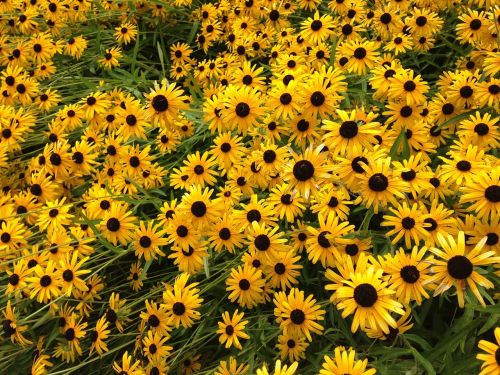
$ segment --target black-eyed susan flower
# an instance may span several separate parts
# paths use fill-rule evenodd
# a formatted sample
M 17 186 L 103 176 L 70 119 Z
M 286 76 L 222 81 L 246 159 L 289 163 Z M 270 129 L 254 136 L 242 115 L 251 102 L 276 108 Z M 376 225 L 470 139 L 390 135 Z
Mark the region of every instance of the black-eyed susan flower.
M 276 346 L 280 352 L 281 360 L 284 360 L 288 358 L 291 362 L 299 361 L 305 357 L 305 352 L 309 344 L 303 336 L 298 336 L 287 334 L 283 334 L 278 337 L 278 342 Z
M 454 104 L 459 110 L 469 108 L 475 105 L 476 99 L 477 80 L 477 76 L 469 73 L 464 73 L 456 76 L 456 79 L 450 87 L 447 96 L 452 104 Z
M 343 76 L 339 74 L 335 77 L 334 82 L 326 79 L 325 74 L 315 72 L 303 86 L 300 92 L 302 96 L 301 102 L 303 103 L 301 111 L 302 115 L 317 117 L 326 118 L 328 114 L 333 114 L 336 105 L 343 97 L 339 94 L 344 91 L 344 87 Z
M 409 189 L 404 181 L 396 176 L 390 166 L 391 158 L 372 160 L 369 165 L 362 161 L 360 162 L 361 168 L 366 172 L 359 175 L 360 185 L 360 198 L 367 207 L 373 207 L 375 213 L 379 211 L 379 206 L 386 207 L 388 203 L 397 204 L 397 198 L 404 198 L 404 192 L 408 191 Z
M 391 243 L 396 244 L 399 240 L 404 238 L 404 242 L 407 249 L 411 248 L 411 244 L 418 244 L 422 238 L 424 239 L 429 236 L 428 230 L 427 232 L 425 227 L 429 227 L 433 224 L 424 222 L 425 217 L 421 207 L 416 203 L 410 206 L 405 202 L 394 207 L 389 208 L 390 214 L 383 216 L 384 221 L 379 225 L 393 227 L 395 228 L 386 233 L 389 236 L 395 235 Z
M 500 218 L 493 218 L 488 221 L 480 220 L 476 220 L 472 237 L 471 241 L 472 245 L 478 243 L 484 237 L 488 238 L 485 244 L 485 250 L 493 250 L 497 252 L 500 246 L 500 228 L 499 224 Z
M 272 189 L 269 195 L 268 202 L 269 206 L 278 211 L 278 217 L 283 220 L 285 217 L 288 222 L 293 223 L 296 217 L 300 217 L 305 209 L 304 201 L 298 192 L 291 192 L 287 184 L 282 184 L 277 186 Z
M 232 268 L 230 275 L 226 281 L 226 290 L 230 293 L 228 298 L 232 302 L 236 302 L 243 307 L 252 308 L 263 302 L 262 294 L 265 282 L 264 281 L 261 270 L 259 270 L 247 265 L 241 266 L 241 265 L 236 268 Z
M 395 341 L 402 335 L 412 329 L 414 325 L 411 321 L 411 309 L 405 307 L 405 314 L 400 317 L 397 321 L 397 327 L 389 327 L 389 333 L 387 334 L 382 331 L 377 327 L 372 329 L 371 327 L 367 327 L 366 330 L 368 337 L 378 339 L 383 341 L 388 345 L 394 345 Z
M 314 149 L 311 147 L 307 148 L 302 154 L 293 154 L 293 159 L 287 163 L 284 173 L 285 174 L 284 178 L 289 185 L 290 190 L 296 189 L 307 200 L 311 194 L 315 195 L 318 191 L 320 186 L 323 182 L 330 180 L 330 176 L 329 172 L 331 168 L 326 162 L 326 157 L 325 153 L 322 153 L 323 145 L 320 145 Z
M 203 189 L 199 186 L 192 186 L 189 190 L 183 197 L 178 209 L 180 214 L 189 218 L 193 225 L 200 228 L 204 228 L 214 221 L 216 217 L 218 217 L 220 212 L 220 208 L 216 201 L 212 201 L 211 197 L 213 190 L 207 187 Z
M 266 226 L 266 224 L 260 224 L 254 220 L 248 230 L 248 237 L 247 241 L 249 250 L 256 250 L 262 262 L 278 257 L 280 253 L 289 251 L 289 248 L 286 244 L 287 240 L 283 237 L 283 233 L 278 230 L 281 229 L 277 226 Z
M 326 217 L 331 213 L 339 217 L 343 221 L 347 220 L 349 212 L 349 206 L 351 203 L 348 191 L 342 188 L 338 188 L 332 184 L 325 184 L 320 191 L 312 200 L 311 211 L 320 214 Z
M 371 149 L 376 142 L 374 137 L 379 131 L 380 123 L 375 121 L 376 115 L 371 112 L 366 115 L 366 118 L 361 119 L 355 109 L 349 112 L 342 110 L 337 110 L 337 117 L 334 121 L 327 120 L 323 120 L 323 125 L 322 129 L 324 130 L 323 140 L 329 151 L 333 153 L 335 156 L 339 155 L 343 156 L 347 153 L 355 153 L 360 152 L 362 148 Z
M 199 320 L 201 318 L 201 314 L 197 309 L 200 307 L 203 300 L 199 295 L 200 291 L 197 287 L 198 283 L 195 282 L 188 285 L 189 274 L 183 272 L 175 281 L 173 287 L 164 291 L 163 296 L 163 300 L 167 311 L 170 316 L 170 320 L 169 324 L 175 327 L 179 327 L 181 325 L 184 327 L 188 327 L 192 326 L 195 320 Z
M 265 365 L 257 370 L 257 375 L 294 375 L 298 367 L 298 362 L 294 362 L 290 365 L 285 365 L 279 360 L 277 360 L 274 365 L 274 371 L 271 370 L 271 374 L 268 370 L 268 367 Z M 318 0 L 300 0 L 308 5 L 310 1 L 313 3 Z
M 169 243 L 173 243 L 181 248 L 186 251 L 191 247 L 196 246 L 199 240 L 197 231 L 189 219 L 185 216 L 178 213 L 172 213 L 172 219 L 166 229 L 168 235 L 167 240 L 168 238 Z
M 238 364 L 237 360 L 231 356 L 228 361 L 222 360 L 217 368 L 214 373 L 214 375 L 243 375 L 247 373 L 249 368 L 248 364 L 241 363 L 243 364 Z
M 411 37 L 406 35 L 402 33 L 397 33 L 391 40 L 391 41 L 384 46 L 384 51 L 393 52 L 396 56 L 407 51 L 411 49 L 413 45 L 413 41 Z
M 160 358 L 165 358 L 170 352 L 173 348 L 165 343 L 169 340 L 169 336 L 162 337 L 158 332 L 154 332 L 149 330 L 143 340 L 143 349 L 144 353 L 150 361 L 157 360 Z
M 273 288 L 279 288 L 283 290 L 290 288 L 298 283 L 297 277 L 301 274 L 299 270 L 303 267 L 298 263 L 301 258 L 300 256 L 295 256 L 294 252 L 290 251 L 286 252 L 279 252 L 275 258 L 276 259 L 268 260 L 265 264 L 264 271 L 268 278 L 268 281 Z
M 127 305 L 127 300 L 120 297 L 119 293 L 112 292 L 109 298 L 109 306 L 105 314 L 106 320 L 117 328 L 120 333 L 123 333 L 125 326 L 130 320 L 128 316 L 130 312 L 130 309 Z
M 476 93 L 475 97 L 479 106 L 487 106 L 495 108 L 499 108 L 500 92 L 500 84 L 499 86 L 500 81 L 497 79 L 491 79 L 491 80 L 478 83 L 476 89 Z
M 47 367 L 52 367 L 53 363 L 48 360 L 51 358 L 49 355 L 43 353 L 40 353 L 33 361 L 31 368 L 31 373 L 33 374 L 42 373 L 46 371 L 47 371 Z
M 212 169 L 216 164 L 215 158 L 210 156 L 209 152 L 205 152 L 201 155 L 199 151 L 194 152 L 196 153 L 189 154 L 184 162 L 185 166 L 184 172 L 186 173 L 188 177 L 187 182 L 191 184 L 203 186 L 207 185 L 212 186 L 215 184 L 218 173 Z
M 248 339 L 250 338 L 245 331 L 244 333 L 245 327 L 248 323 L 248 320 L 243 320 L 244 312 L 238 313 L 238 309 L 234 311 L 232 318 L 229 312 L 225 311 L 222 315 L 223 322 L 218 322 L 219 329 L 217 331 L 219 335 L 219 342 L 225 345 L 225 348 L 229 348 L 234 345 L 234 347 L 238 349 L 242 349 L 240 339 Z
M 371 18 L 369 18 L 371 24 L 373 22 L 373 27 L 380 35 L 381 39 L 386 39 L 390 37 L 396 30 L 401 30 L 403 26 L 401 12 L 395 7 L 398 6 L 394 3 L 388 3 L 380 6 L 375 9 Z
M 415 8 L 412 12 L 413 14 L 405 20 L 405 24 L 410 27 L 409 28 L 412 35 L 417 37 L 434 35 L 439 32 L 443 24 L 443 20 L 439 18 L 438 14 L 429 10 L 430 9 L 422 8 L 424 9 Z
M 439 258 L 433 260 L 431 270 L 433 274 L 425 283 L 436 283 L 436 287 L 434 291 L 434 296 L 442 294 L 454 287 L 458 301 L 459 307 L 464 307 L 466 298 L 469 302 L 471 296 L 467 291 L 471 291 L 477 300 L 481 305 L 485 306 L 484 299 L 479 290 L 479 287 L 486 289 L 493 288 L 493 283 L 484 276 L 478 272 L 481 266 L 492 264 L 498 261 L 493 251 L 482 251 L 487 238 L 484 238 L 471 249 L 466 247 L 464 231 L 459 231 L 456 241 L 453 235 L 438 235 L 438 246 L 441 248 L 430 248 L 430 251 Z
M 356 261 L 359 260 L 360 255 L 365 252 L 369 253 L 372 249 L 372 244 L 370 236 L 365 238 L 361 237 L 355 238 L 357 237 L 351 238 L 346 237 L 337 239 L 338 244 L 337 249 L 341 256 L 344 254 L 352 258 Z
M 94 170 L 97 163 L 96 159 L 97 157 L 97 150 L 95 145 L 90 144 L 86 141 L 77 141 L 73 147 L 71 152 L 73 152 L 71 157 L 72 161 L 71 169 L 75 176 L 81 176 L 90 175 Z
M 257 89 L 252 89 L 247 86 L 238 87 L 232 85 L 227 88 L 225 95 L 224 106 L 222 110 L 222 120 L 231 125 L 231 129 L 235 129 L 240 133 L 244 135 L 248 132 L 249 129 L 256 125 L 258 120 L 263 116 L 263 103 L 260 95 Z
M 119 66 L 120 65 L 119 60 L 122 56 L 121 48 L 117 46 L 114 47 L 106 49 L 104 55 L 99 61 L 100 65 L 101 65 L 106 69 L 112 69 Z
M 114 36 L 118 42 L 119 43 L 124 44 L 128 44 L 134 41 L 137 37 L 138 30 L 137 29 L 137 25 L 134 24 L 130 22 L 125 22 L 115 28 L 115 31 Z
M 290 334 L 295 336 L 299 335 L 303 335 L 310 341 L 312 341 L 311 333 L 322 334 L 324 327 L 317 322 L 323 320 L 325 311 L 318 306 L 312 294 L 305 297 L 304 292 L 296 288 L 292 288 L 288 294 L 281 292 L 276 293 L 273 301 L 275 305 L 274 314 L 284 334 Z
M 265 89 L 265 77 L 263 76 L 264 68 L 253 65 L 249 62 L 243 62 L 241 67 L 233 72 L 231 77 L 230 82 L 236 85 L 243 85 L 262 91 Z
M 364 75 L 379 62 L 379 55 L 375 43 L 361 39 L 343 43 L 341 46 L 340 53 L 347 57 L 346 67 L 349 71 L 359 75 Z
M 171 249 L 172 253 L 167 257 L 174 260 L 174 264 L 178 267 L 179 271 L 184 272 L 191 274 L 195 274 L 202 270 L 204 265 L 204 258 L 208 256 L 207 247 L 206 241 L 201 241 L 197 239 L 197 241 L 193 246 L 189 245 L 186 249 L 180 246 L 174 244 Z
M 478 112 L 471 114 L 468 118 L 460 122 L 457 133 L 460 138 L 473 145 L 482 145 L 485 149 L 496 148 L 500 147 L 500 135 L 497 126 L 495 126 L 496 120 L 490 113 L 486 113 L 482 114 Z
M 216 158 L 219 169 L 223 170 L 224 174 L 234 165 L 239 163 L 244 152 L 244 148 L 242 142 L 242 138 L 237 136 L 233 136 L 230 132 L 221 132 L 214 140 L 211 152 L 212 155 Z
M 82 112 L 87 120 L 91 120 L 95 116 L 104 114 L 110 104 L 109 100 L 106 98 L 106 94 L 102 92 L 97 92 L 89 93 L 89 95 L 82 99 L 81 104 L 81 108 Z
M 167 336 L 171 329 L 170 325 L 170 318 L 165 305 L 146 300 L 145 303 L 146 311 L 141 311 L 140 316 L 143 322 L 147 325 L 148 329 L 154 333 L 157 332 L 162 336 Z
M 459 16 L 460 23 L 457 24 L 456 28 L 457 34 L 457 38 L 464 43 L 473 43 L 471 44 L 479 43 L 484 36 L 489 25 L 491 21 L 487 17 L 484 11 L 480 11 L 472 9 L 468 9 L 468 10 Z
M 298 83 L 293 79 L 286 87 L 285 84 L 279 81 L 269 94 L 269 105 L 276 110 L 274 112 L 276 119 L 281 119 L 285 120 L 294 118 L 300 111 L 303 98 L 298 92 Z
M 209 234 L 209 240 L 216 251 L 221 251 L 226 250 L 230 252 L 230 253 L 234 253 L 236 248 L 241 248 L 243 243 L 243 236 L 239 229 L 235 224 L 233 216 L 230 214 L 225 213 L 221 219 L 214 222 L 211 227 Z
M 4 337 L 9 339 L 13 343 L 17 343 L 23 347 L 31 344 L 32 342 L 24 336 L 24 332 L 28 331 L 28 326 L 26 325 L 19 324 L 16 312 L 16 308 L 12 306 L 11 302 L 12 301 L 8 300 L 5 308 L 2 312 L 3 318 L 3 327 Z
M 86 334 L 85 330 L 89 324 L 86 322 L 82 322 L 80 318 L 77 321 L 76 315 L 71 315 L 69 319 L 66 322 L 65 328 L 63 333 L 66 343 L 69 347 L 69 352 L 72 353 L 67 357 L 71 357 L 71 354 L 75 354 L 81 355 L 83 352 L 81 348 L 80 341 Z
M 317 10 L 312 18 L 310 17 L 302 22 L 301 32 L 300 34 L 304 39 L 313 44 L 317 44 L 318 42 L 322 42 L 326 39 L 332 34 L 332 30 L 334 26 L 333 18 L 329 15 L 325 14 L 321 16 Z
M 358 329 L 365 330 L 367 326 L 380 328 L 384 332 L 388 334 L 390 327 L 396 327 L 396 321 L 389 313 L 389 311 L 403 316 L 404 312 L 401 304 L 394 297 L 395 291 L 389 287 L 387 282 L 382 280 L 383 270 L 375 265 L 368 265 L 360 267 L 358 262 L 358 266 L 355 271 L 349 274 L 348 278 L 343 280 L 343 285 L 339 287 L 336 292 L 336 305 L 342 312 L 342 316 L 346 317 L 354 313 L 354 315 L 351 326 L 351 331 L 355 333 Z
M 43 267 L 37 264 L 34 268 L 34 275 L 27 278 L 30 290 L 30 299 L 35 299 L 41 303 L 46 303 L 61 294 L 61 281 L 59 275 L 56 271 L 55 263 L 51 260 Z
M 240 203 L 240 206 L 244 209 L 235 212 L 235 220 L 241 231 L 242 230 L 248 230 L 252 227 L 252 223 L 256 222 L 260 225 L 266 224 L 264 225 L 274 226 L 276 221 L 275 214 L 274 216 L 272 210 L 269 206 L 265 200 L 259 200 L 257 194 L 252 194 L 248 203 Z
M 387 255 L 382 262 L 382 266 L 384 270 L 390 278 L 389 282 L 396 291 L 395 297 L 405 305 L 409 305 L 410 301 L 415 301 L 420 305 L 423 299 L 429 298 L 427 291 L 432 285 L 426 284 L 426 280 L 430 277 L 430 268 L 431 264 L 426 259 L 429 250 L 425 247 L 419 248 L 415 245 L 410 253 L 406 253 L 402 248 L 393 256 Z
M 350 225 L 348 221 L 342 222 L 336 217 L 334 213 L 328 213 L 328 215 L 318 214 L 318 228 L 311 226 L 307 227 L 308 236 L 305 247 L 310 261 L 314 263 L 321 262 L 323 267 L 333 267 L 335 262 L 335 256 L 338 255 L 337 245 L 337 240 L 349 233 L 354 229 L 354 225 Z
M 14 263 L 12 269 L 7 269 L 8 280 L 7 287 L 5 293 L 8 295 L 13 294 L 17 296 L 21 295 L 21 293 L 27 285 L 27 277 L 31 274 L 32 270 L 28 267 L 26 259 L 21 259 Z
M 70 144 L 66 141 L 58 141 L 51 144 L 47 144 L 44 149 L 44 153 L 43 154 L 45 163 L 44 164 L 47 171 L 52 174 L 58 179 L 63 179 L 68 177 L 71 169 L 71 162 L 72 162 L 70 150 Z
M 183 94 L 182 90 L 173 83 L 167 84 L 167 80 L 163 80 L 159 85 L 156 81 L 149 94 L 144 94 L 148 102 L 146 109 L 147 116 L 151 119 L 154 124 L 158 124 L 163 127 L 166 127 L 168 123 L 176 118 L 180 111 L 186 109 L 189 98 Z
M 485 340 L 480 340 L 478 344 L 479 349 L 480 349 L 484 352 L 477 354 L 476 358 L 483 362 L 481 366 L 481 370 L 480 375 L 486 375 L 493 374 L 500 371 L 500 366 L 498 358 L 500 351 L 500 327 L 496 327 L 494 333 L 496 343 Z
M 202 366 L 201 361 L 200 362 L 201 355 L 199 354 L 194 355 L 190 354 L 187 354 L 185 358 L 182 362 L 181 369 L 182 373 L 186 375 L 194 374 L 200 370 Z
M 368 359 L 356 359 L 356 353 L 354 349 L 350 348 L 347 349 L 343 347 L 335 347 L 333 354 L 333 356 L 325 355 L 323 365 L 322 363 L 322 368 L 319 373 L 321 375 L 340 375 L 344 374 L 361 375 L 372 375 L 376 373 L 376 370 L 372 368 L 367 369 L 368 363 Z
M 440 157 L 444 164 L 441 170 L 440 177 L 445 181 L 449 181 L 459 186 L 472 183 L 473 177 L 475 175 L 483 170 L 485 166 L 484 150 L 480 149 L 478 146 L 468 145 L 465 149 L 461 149 L 449 152 L 451 158 Z
M 478 218 L 483 219 L 487 219 L 488 217 L 495 218 L 500 216 L 500 183 L 499 176 L 500 174 L 498 168 L 494 167 L 487 171 L 482 171 L 472 176 L 470 180 L 462 188 L 462 195 L 459 201 L 472 204 L 466 209 L 476 213 Z
M 97 322 L 94 330 L 89 331 L 89 335 L 91 342 L 91 347 L 89 351 L 90 356 L 95 350 L 97 354 L 101 355 L 109 350 L 105 341 L 108 337 L 111 331 L 107 329 L 109 324 L 106 320 L 106 317 L 102 316 Z
M 14 250 L 21 248 L 27 245 L 26 236 L 27 228 L 22 222 L 15 218 L 6 221 L 4 220 L 0 227 L 0 249 L 4 251 L 7 254 Z
M 131 355 L 130 356 L 127 351 L 122 354 L 121 364 L 115 361 L 113 364 L 113 368 L 116 374 L 120 374 L 124 372 L 129 375 L 142 375 L 143 371 L 138 360 L 134 361 Z
M 417 104 L 415 105 L 423 104 L 425 100 L 425 94 L 428 92 L 429 88 L 428 84 L 422 80 L 421 76 L 414 74 L 413 70 L 398 69 L 394 75 L 390 79 L 390 87 L 388 91 L 388 97 L 394 100 L 401 100 L 409 105 Z
M 120 107 L 116 109 L 114 115 L 117 125 L 120 125 L 117 132 L 117 136 L 122 136 L 125 141 L 134 138 L 146 139 L 145 130 L 149 125 L 146 119 L 146 112 L 142 107 L 140 102 L 136 100 L 127 100 L 125 103 L 124 108 Z
M 37 223 L 40 229 L 46 231 L 50 234 L 55 232 L 64 230 L 64 226 L 70 225 L 73 215 L 68 212 L 71 208 L 71 205 L 65 204 L 65 197 L 60 200 L 56 200 L 52 202 L 49 201 L 45 203 L 46 207 L 43 208 L 39 216 Z
M 135 249 L 135 254 L 139 259 L 143 257 L 147 261 L 158 258 L 156 257 L 165 255 L 160 248 L 161 247 L 167 244 L 167 239 L 163 236 L 167 233 L 164 229 L 160 229 L 160 224 L 155 224 L 151 221 L 146 223 L 141 220 L 135 234 L 136 239 L 133 244 Z
M 62 291 L 66 293 L 68 296 L 72 294 L 73 288 L 83 292 L 88 290 L 85 281 L 80 277 L 91 272 L 91 270 L 81 269 L 84 264 L 90 257 L 82 257 L 80 260 L 78 251 L 75 251 L 71 254 L 67 254 L 64 259 L 61 260 L 58 266 L 58 269 L 61 286 Z
M 407 183 L 413 196 L 417 196 L 427 189 L 431 186 L 429 181 L 433 176 L 432 171 L 429 170 L 427 161 L 423 153 L 419 152 L 414 155 L 410 155 L 410 157 L 402 162 L 396 161 L 393 162 L 393 167 L 396 173 L 400 174 L 402 180 Z
M 119 203 L 113 203 L 109 211 L 104 214 L 99 228 L 106 239 L 115 245 L 119 243 L 124 245 L 130 241 L 133 237 L 136 219 L 128 209 L 127 206 Z

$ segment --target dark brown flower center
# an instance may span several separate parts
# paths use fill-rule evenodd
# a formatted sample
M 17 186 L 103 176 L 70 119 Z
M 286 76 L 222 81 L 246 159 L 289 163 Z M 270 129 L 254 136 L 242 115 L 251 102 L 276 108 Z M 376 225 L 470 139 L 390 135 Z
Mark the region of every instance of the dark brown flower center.
M 120 228 L 121 225 L 119 220 L 116 218 L 109 218 L 106 224 L 107 229 L 112 232 L 117 232 Z
M 457 255 L 448 260 L 447 265 L 447 269 L 450 276 L 456 279 L 463 280 L 468 278 L 472 274 L 473 270 L 473 265 L 470 260 L 466 257 L 462 255 Z
M 182 316 L 185 313 L 186 309 L 184 303 L 180 302 L 175 302 L 173 305 L 172 310 L 174 314 L 178 316 Z
M 368 183 L 369 187 L 372 191 L 379 192 L 385 191 L 388 187 L 389 186 L 389 182 L 387 177 L 381 173 L 376 173 L 370 177 Z
M 240 289 L 243 291 L 245 291 L 249 289 L 250 287 L 250 282 L 246 279 L 241 279 L 238 284 Z
M 167 98 L 163 95 L 156 95 L 152 100 L 152 107 L 158 112 L 163 112 L 167 110 L 169 106 L 169 103 Z
M 367 283 L 363 283 L 354 288 L 354 298 L 357 304 L 363 307 L 369 307 L 373 306 L 376 302 L 378 298 L 377 290 L 372 285 Z
M 229 336 L 232 336 L 234 333 L 234 327 L 231 325 L 227 325 L 225 329 L 225 333 Z
M 40 285 L 43 287 L 47 287 L 51 284 L 52 280 L 50 276 L 49 275 L 45 275 L 40 278 Z
M 413 218 L 409 217 L 405 217 L 404 219 L 403 217 L 401 224 L 402 222 L 402 227 L 407 230 L 408 230 L 412 229 L 415 225 L 415 221 Z
M 200 218 L 204 216 L 207 212 L 207 208 L 206 204 L 202 201 L 195 201 L 191 206 L 191 213 L 196 217 Z
M 247 103 L 241 102 L 237 104 L 235 111 L 237 115 L 238 116 L 243 118 L 248 116 L 250 113 L 250 107 Z
M 410 265 L 408 266 L 404 266 L 400 271 L 400 275 L 403 280 L 407 283 L 413 284 L 414 283 L 419 279 L 420 275 L 419 271 L 416 266 Z
M 311 162 L 307 160 L 301 160 L 297 162 L 296 162 L 293 168 L 293 174 L 295 178 L 299 181 L 306 181 L 312 178 L 314 175 L 315 168 Z
M 500 186 L 496 185 L 493 185 L 486 188 L 485 191 L 484 195 L 486 199 L 492 203 L 498 203 L 500 200 Z
M 313 92 L 310 98 L 310 101 L 313 106 L 318 107 L 319 107 L 324 104 L 325 100 L 326 99 L 324 94 L 323 93 L 319 91 L 314 91 L 316 92 Z
M 343 138 L 350 139 L 355 137 L 358 133 L 358 126 L 356 122 L 354 121 L 344 121 L 341 125 L 339 129 L 339 133 Z
M 261 251 L 265 251 L 268 250 L 271 244 L 271 242 L 268 236 L 264 234 L 260 234 L 262 235 L 258 235 L 254 240 L 254 244 L 257 249 Z
M 305 320 L 305 315 L 303 311 L 299 309 L 295 309 L 291 311 L 290 316 L 291 321 L 295 324 L 298 325 L 302 324 Z

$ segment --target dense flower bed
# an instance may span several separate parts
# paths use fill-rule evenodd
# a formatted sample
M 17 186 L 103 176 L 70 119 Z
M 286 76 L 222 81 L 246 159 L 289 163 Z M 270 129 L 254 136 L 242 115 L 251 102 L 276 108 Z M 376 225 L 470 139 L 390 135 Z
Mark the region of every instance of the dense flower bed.
M 499 284 L 500 182 L 498 111 L 500 100 L 499 6 L 495 0 L 446 1 L 286 0 L 159 1 L 155 0 L 1 0 L 0 7 L 0 305 L 3 332 L 0 344 L 0 372 L 7 374 L 117 373 L 121 375 L 158 374 L 274 375 L 471 374 L 500 374 Z

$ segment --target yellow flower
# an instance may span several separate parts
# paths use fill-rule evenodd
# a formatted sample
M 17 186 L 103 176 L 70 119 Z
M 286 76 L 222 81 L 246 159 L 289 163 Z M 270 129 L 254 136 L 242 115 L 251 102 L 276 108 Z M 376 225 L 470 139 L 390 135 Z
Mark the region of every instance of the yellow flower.
M 248 321 L 243 319 L 244 313 L 239 314 L 236 309 L 231 318 L 229 312 L 225 311 L 222 315 L 223 322 L 218 322 L 219 329 L 217 331 L 218 334 L 220 334 L 219 341 L 221 344 L 225 344 L 225 348 L 229 348 L 233 345 L 238 349 L 242 349 L 241 342 L 240 344 L 239 338 L 245 339 L 249 339 L 249 337 L 244 331 L 245 327 L 248 323 Z

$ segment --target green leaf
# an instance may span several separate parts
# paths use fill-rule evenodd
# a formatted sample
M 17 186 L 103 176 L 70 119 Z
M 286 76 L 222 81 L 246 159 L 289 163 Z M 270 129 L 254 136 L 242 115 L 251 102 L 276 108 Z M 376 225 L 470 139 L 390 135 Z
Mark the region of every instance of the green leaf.
M 193 42 L 195 36 L 198 29 L 198 27 L 200 23 L 199 21 L 195 21 L 192 25 L 192 26 L 191 30 L 187 39 L 187 43 L 190 44 Z
M 404 334 L 404 336 L 409 342 L 413 342 L 417 344 L 424 350 L 430 350 L 433 348 L 432 347 L 425 339 L 418 335 L 414 334 Z
M 436 375 L 436 372 L 434 368 L 430 362 L 419 353 L 416 349 L 412 347 L 411 352 L 417 362 L 421 365 L 426 369 L 426 374 L 431 375 Z
M 158 57 L 159 57 L 160 62 L 162 70 L 163 77 L 166 77 L 166 74 L 165 65 L 163 51 L 159 42 L 157 42 Z

